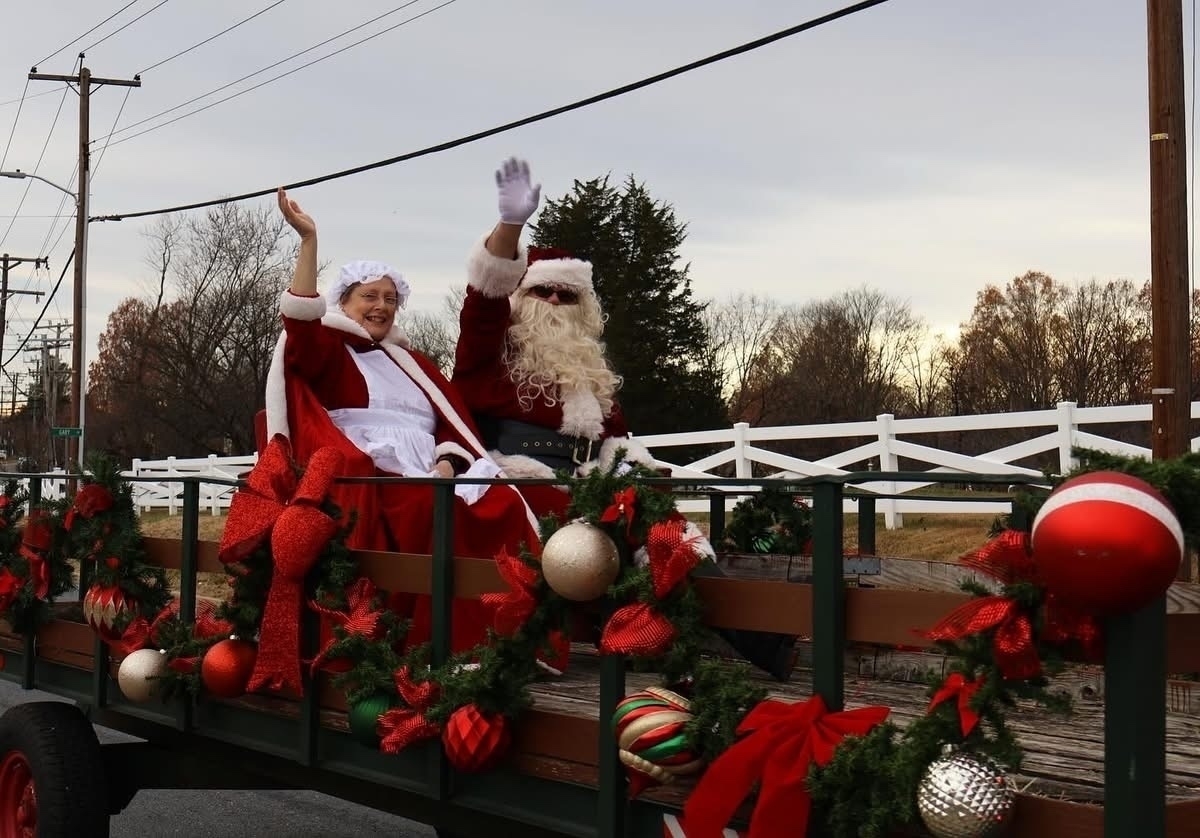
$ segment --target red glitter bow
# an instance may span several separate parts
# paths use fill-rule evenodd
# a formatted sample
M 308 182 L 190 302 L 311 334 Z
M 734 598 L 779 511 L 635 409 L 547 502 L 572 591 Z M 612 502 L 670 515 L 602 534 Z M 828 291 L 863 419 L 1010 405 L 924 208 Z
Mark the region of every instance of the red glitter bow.
M 227 564 L 240 561 L 250 555 L 268 536 L 296 489 L 298 481 L 292 466 L 290 444 L 285 436 L 277 434 L 272 439 L 246 479 L 246 486 L 234 492 L 218 552 L 219 561 Z
M 359 577 L 346 591 L 347 606 L 345 612 L 323 607 L 315 602 L 310 602 L 310 607 L 323 616 L 329 619 L 333 626 L 341 626 L 346 637 L 364 637 L 372 641 L 380 639 L 383 634 L 381 619 L 386 611 L 376 606 L 377 589 L 372 581 L 366 577 Z M 311 663 L 311 672 L 315 674 L 325 662 L 330 651 L 340 639 L 332 636 Z
M 403 666 L 393 674 L 398 693 L 407 706 L 390 709 L 380 716 L 376 730 L 381 739 L 380 748 L 384 753 L 395 754 L 417 741 L 434 737 L 440 733 L 439 726 L 427 720 L 424 715 L 437 697 L 439 689 L 435 683 L 428 681 L 417 683 L 412 680 L 408 667 Z
M 926 714 L 931 714 L 936 707 L 946 701 L 957 700 L 958 713 L 963 737 L 968 736 L 979 722 L 979 714 L 971 707 L 970 702 L 973 697 L 984 684 L 979 680 L 968 680 L 961 672 L 955 672 L 948 676 L 942 686 L 932 698 Z
M 525 563 L 521 558 L 511 555 L 503 548 L 495 557 L 498 571 L 510 588 L 508 593 L 485 593 L 480 598 L 482 604 L 493 611 L 494 630 L 502 636 L 510 637 L 518 631 L 535 611 L 537 604 L 536 596 L 539 578 L 537 569 Z
M 709 766 L 684 805 L 685 832 L 694 838 L 720 838 L 724 828 L 756 784 L 760 786 L 750 824 L 749 838 L 773 838 L 806 834 L 812 799 L 806 787 L 811 765 L 825 766 L 830 762 L 839 743 L 847 735 L 864 735 L 888 717 L 888 707 L 869 707 L 830 714 L 819 694 L 802 703 L 788 703 L 769 698 L 755 706 L 737 728 L 741 738 Z
M 338 523 L 319 508 L 343 463 L 343 454 L 332 447 L 324 447 L 315 452 L 308 463 L 294 495 L 280 514 L 270 532 L 273 572 L 261 623 L 258 652 L 248 689 L 252 691 L 264 688 L 273 690 L 290 689 L 299 694 L 302 690 L 299 655 L 301 610 L 304 577 L 319 558 L 322 550 L 338 530 Z
M 600 643 L 602 653 L 654 657 L 664 653 L 676 636 L 676 629 L 666 617 L 653 605 L 646 603 L 633 603 L 617 609 L 606 623 Z M 700 559 L 693 539 L 684 538 L 686 522 L 677 518 L 652 524 L 647 536 L 646 548 L 655 596 L 661 602 L 685 579 Z

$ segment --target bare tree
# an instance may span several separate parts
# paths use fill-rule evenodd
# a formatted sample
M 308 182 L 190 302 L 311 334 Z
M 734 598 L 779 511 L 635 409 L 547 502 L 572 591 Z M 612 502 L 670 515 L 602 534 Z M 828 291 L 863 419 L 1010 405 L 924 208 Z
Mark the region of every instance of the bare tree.
M 704 314 L 710 342 L 717 366 L 724 378 L 723 394 L 729 405 L 729 414 L 735 422 L 752 415 L 761 414 L 764 391 L 750 387 L 754 372 L 769 344 L 784 309 L 775 299 L 739 292 L 720 302 L 710 303 Z

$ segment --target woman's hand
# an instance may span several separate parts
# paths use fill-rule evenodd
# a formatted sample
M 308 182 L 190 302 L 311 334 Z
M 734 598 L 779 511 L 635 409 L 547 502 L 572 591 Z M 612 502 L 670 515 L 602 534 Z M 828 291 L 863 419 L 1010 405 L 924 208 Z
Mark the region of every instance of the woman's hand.
M 277 194 L 279 207 L 286 221 L 298 234 L 302 240 L 316 237 L 316 225 L 314 220 L 308 215 L 302 211 L 298 203 L 288 198 L 284 187 L 279 187 Z
M 455 476 L 453 467 L 450 462 L 443 460 L 435 463 L 433 474 L 435 476 L 443 478 L 452 478 Z
M 527 162 L 514 157 L 505 161 L 495 175 L 498 193 L 498 204 L 501 223 L 522 227 L 536 211 L 540 202 L 540 184 L 532 187 L 529 167 Z

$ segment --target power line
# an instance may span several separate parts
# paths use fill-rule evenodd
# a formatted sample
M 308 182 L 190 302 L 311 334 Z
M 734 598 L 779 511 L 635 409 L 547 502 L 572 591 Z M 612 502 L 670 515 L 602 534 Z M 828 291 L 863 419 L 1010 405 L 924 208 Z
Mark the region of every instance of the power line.
M 86 53 L 140 20 L 167 3 L 170 0 L 161 0 L 156 5 L 129 21 L 110 33 L 81 51 L 82 53 Z
M 0 170 L 4 169 L 7 158 L 23 108 L 25 96 L 25 92 L 23 92 L 13 124 L 3 153 L 0 157 Z M 29 81 L 27 77 L 25 87 L 25 91 L 27 91 Z
M 777 32 L 672 69 L 580 100 L 472 134 L 397 156 L 332 173 L 284 185 L 289 190 L 315 185 L 455 148 L 576 110 L 647 87 L 686 73 L 768 45 L 775 42 L 882 4 L 889 0 L 865 0 Z M 277 186 L 233 196 L 160 209 L 91 217 L 89 221 L 115 221 L 203 208 L 242 201 L 274 194 Z
M 73 249 L 65 261 L 62 271 L 53 289 L 50 293 L 37 318 L 18 348 L 13 353 L 4 364 L 6 368 L 21 353 L 36 329 L 50 304 L 54 298 L 72 262 L 75 254 Z
M 52 88 L 50 89 L 41 91 L 41 92 L 5 101 L 0 103 L 0 107 L 21 103 L 26 100 L 48 95 L 59 92 L 60 88 Z
M 411 0 L 401 5 L 329 38 L 228 83 L 199 95 L 158 113 L 129 124 L 113 132 L 117 134 L 124 133 L 136 127 L 164 116 L 261 74 L 372 24 L 401 11 L 421 1 L 422 0 Z
M 168 126 L 183 119 L 200 113 L 218 105 L 241 96 L 321 62 L 435 12 L 457 1 L 458 0 L 445 0 L 440 4 L 360 40 L 245 89 L 156 125 L 117 140 L 114 146 Z
M 111 14 L 103 20 L 41 60 L 37 62 L 35 66 L 45 63 L 84 38 L 85 37 L 139 1 L 137 0 L 131 0 L 115 12 Z
M 67 96 L 68 88 L 64 86 L 61 98 L 42 148 L 31 174 L 37 174 L 42 163 L 50 142 L 55 130 Z M 32 185 L 32 180 L 26 179 L 25 187 L 17 207 L 15 216 L 10 219 L 8 226 L 0 238 L 0 247 L 2 247 L 13 227 L 16 219 L 19 215 Z M 0 171 L 4 164 L 0 163 Z
M 211 42 L 224 35 L 253 20 L 268 11 L 282 4 L 285 0 L 277 0 L 270 5 L 202 41 L 191 46 L 140 71 L 137 75 L 142 75 Z
M 94 165 L 92 165 L 88 177 L 88 181 L 89 187 L 94 178 L 107 150 L 109 143 L 106 141 L 100 152 Z M 126 87 L 123 99 L 113 123 L 114 128 L 121 116 L 133 87 Z M 111 133 L 107 136 L 111 137 Z

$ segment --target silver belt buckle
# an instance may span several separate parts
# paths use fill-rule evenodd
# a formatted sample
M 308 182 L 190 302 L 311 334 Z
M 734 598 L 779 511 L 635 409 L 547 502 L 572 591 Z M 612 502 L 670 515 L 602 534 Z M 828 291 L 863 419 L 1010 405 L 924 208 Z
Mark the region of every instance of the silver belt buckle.
M 571 461 L 576 465 L 582 465 L 588 462 L 592 459 L 591 455 L 593 446 L 593 442 L 590 438 L 587 440 L 586 451 L 582 459 L 579 458 L 579 453 L 581 446 L 578 440 L 572 447 L 571 456 Z

